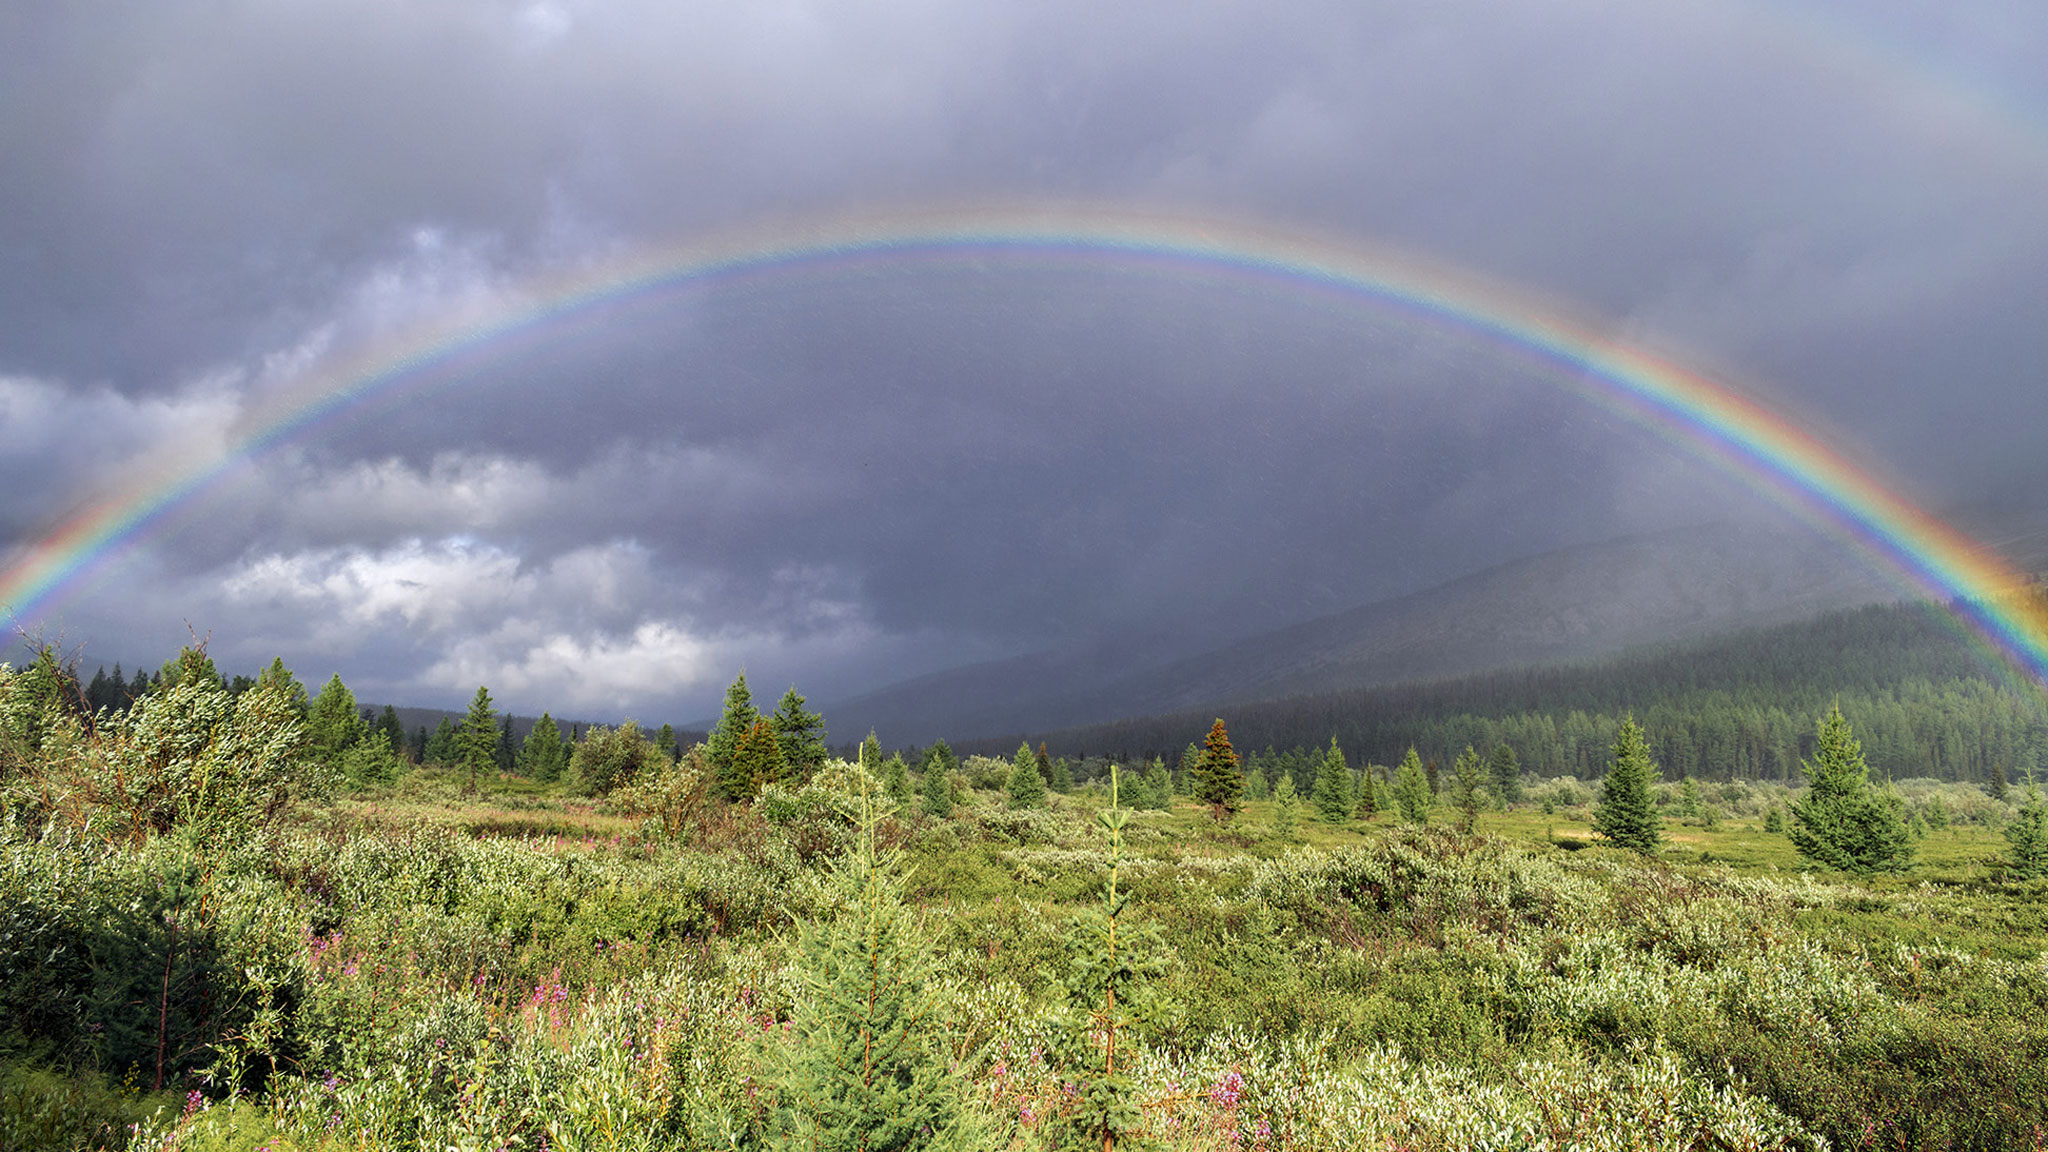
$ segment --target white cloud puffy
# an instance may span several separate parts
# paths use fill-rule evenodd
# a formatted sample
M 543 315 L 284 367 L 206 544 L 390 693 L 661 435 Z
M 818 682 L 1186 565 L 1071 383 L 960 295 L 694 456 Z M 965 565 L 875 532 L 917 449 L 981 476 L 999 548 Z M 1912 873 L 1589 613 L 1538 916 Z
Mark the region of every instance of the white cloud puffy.
M 499 698 L 555 702 L 549 707 L 631 711 L 637 705 L 671 702 L 678 691 L 702 686 L 717 678 L 721 667 L 709 644 L 670 621 L 644 621 L 625 635 L 541 632 L 528 621 L 516 621 L 488 634 L 463 637 L 439 660 L 419 673 L 418 682 L 427 687 L 463 693 L 484 684 Z
M 269 631 L 275 650 L 331 655 L 391 645 L 400 636 L 416 654 L 410 668 L 390 668 L 375 690 L 405 692 L 407 699 L 463 700 L 481 683 L 505 706 L 531 711 L 575 709 L 615 716 L 649 708 L 671 709 L 720 685 L 749 657 L 780 663 L 847 661 L 878 640 L 842 575 L 820 568 L 791 568 L 776 572 L 764 594 L 778 609 L 779 629 L 704 623 L 690 611 L 694 595 L 689 576 L 656 571 L 647 550 L 628 540 L 589 546 L 531 565 L 502 546 L 466 537 L 408 540 L 384 549 L 330 548 L 267 554 L 238 563 L 219 580 L 220 595 L 245 628 Z

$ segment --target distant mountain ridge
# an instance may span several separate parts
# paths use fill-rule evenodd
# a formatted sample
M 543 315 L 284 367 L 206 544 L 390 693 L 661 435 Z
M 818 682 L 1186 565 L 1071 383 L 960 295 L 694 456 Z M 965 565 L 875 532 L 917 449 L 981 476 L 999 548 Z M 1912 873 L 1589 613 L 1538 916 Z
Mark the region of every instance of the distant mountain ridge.
M 1418 593 L 1361 606 L 1203 651 L 1153 638 L 1125 639 L 1062 652 L 1047 652 L 942 671 L 827 706 L 833 727 L 878 731 L 890 745 L 1040 732 L 1210 704 L 1237 703 L 1580 660 L 1653 644 L 1785 622 L 1900 595 L 1849 553 L 1816 537 L 1720 523 L 1573 547 L 1507 562 Z

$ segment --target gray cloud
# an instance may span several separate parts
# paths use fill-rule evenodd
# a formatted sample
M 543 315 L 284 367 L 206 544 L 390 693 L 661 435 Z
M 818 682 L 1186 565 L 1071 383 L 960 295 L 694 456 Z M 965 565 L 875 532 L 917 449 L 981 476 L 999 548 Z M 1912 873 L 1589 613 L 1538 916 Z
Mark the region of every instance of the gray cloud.
M 1697 355 L 1869 454 L 1910 493 L 1948 505 L 2031 488 L 2043 475 L 2028 429 L 2048 425 L 2047 17 L 2023 4 L 1765 7 L 1718 3 L 1123 5 L 478 3 L 155 6 L 0 14 L 0 406 L 1 534 L 19 542 L 153 446 L 218 438 L 291 375 L 445 309 L 485 309 L 532 278 L 725 227 L 848 209 L 1074 196 L 1386 240 L 1583 304 L 1622 333 Z M 904 673 L 1127 629 L 1246 632 L 1419 587 L 1520 553 L 1713 517 L 1778 515 L 1744 484 L 1494 356 L 1463 334 L 1238 285 L 999 262 L 677 289 L 561 320 L 458 361 L 263 458 L 186 511 L 62 616 L 102 652 L 154 657 L 191 619 L 252 664 L 275 651 L 417 701 L 459 702 L 485 676 L 519 706 L 702 712 L 735 666 L 849 692 Z

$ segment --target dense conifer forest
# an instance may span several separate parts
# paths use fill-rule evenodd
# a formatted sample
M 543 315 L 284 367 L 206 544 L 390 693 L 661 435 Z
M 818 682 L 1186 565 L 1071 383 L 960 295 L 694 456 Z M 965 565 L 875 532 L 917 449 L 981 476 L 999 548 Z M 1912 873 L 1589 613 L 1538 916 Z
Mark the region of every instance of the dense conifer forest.
M 1828 614 L 1813 620 L 1569 667 L 1522 670 L 1447 681 L 1230 706 L 1233 732 L 1245 748 L 1312 749 L 1335 737 L 1358 758 L 1391 765 L 1412 745 L 1430 759 L 1447 765 L 1462 747 L 1511 746 L 1526 770 L 1541 776 L 1599 777 L 1620 718 L 1632 714 L 1644 725 L 1656 761 L 1674 778 L 1795 782 L 1814 738 L 1814 718 L 1836 701 L 1852 717 L 1872 766 L 1883 776 L 1967 782 L 2000 789 L 2024 779 L 2048 757 L 2048 709 L 1939 609 L 1899 603 Z M 1067 731 L 1047 737 L 1052 746 L 1123 758 L 1167 754 L 1201 733 L 1213 708 Z M 1290 758 L 1298 788 L 1307 789 L 1313 772 L 1303 756 Z

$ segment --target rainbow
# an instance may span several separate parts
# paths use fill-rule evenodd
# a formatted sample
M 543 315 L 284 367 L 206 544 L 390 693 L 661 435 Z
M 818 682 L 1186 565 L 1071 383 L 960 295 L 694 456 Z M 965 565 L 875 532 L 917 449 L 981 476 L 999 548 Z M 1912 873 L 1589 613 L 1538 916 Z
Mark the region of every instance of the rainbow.
M 1405 255 L 1234 222 L 1171 217 L 1100 205 L 1000 208 L 841 218 L 669 249 L 536 282 L 476 313 L 424 324 L 406 335 L 334 360 L 258 398 L 224 441 L 195 448 L 170 446 L 8 557 L 0 575 L 0 602 L 22 623 L 35 620 L 97 571 L 170 522 L 173 512 L 237 467 L 369 400 L 424 386 L 436 367 L 553 321 L 648 292 L 767 276 L 831 275 L 932 263 L 1065 264 L 1224 282 L 1254 288 L 1332 297 L 1343 307 L 1386 311 L 1467 335 L 1534 362 L 1563 387 L 1723 463 L 1777 501 L 1859 548 L 1916 594 L 1940 602 L 2037 685 L 2048 671 L 2048 622 L 2020 592 L 2029 582 L 1985 549 L 1893 491 L 1815 433 L 1749 395 L 1503 284 Z

